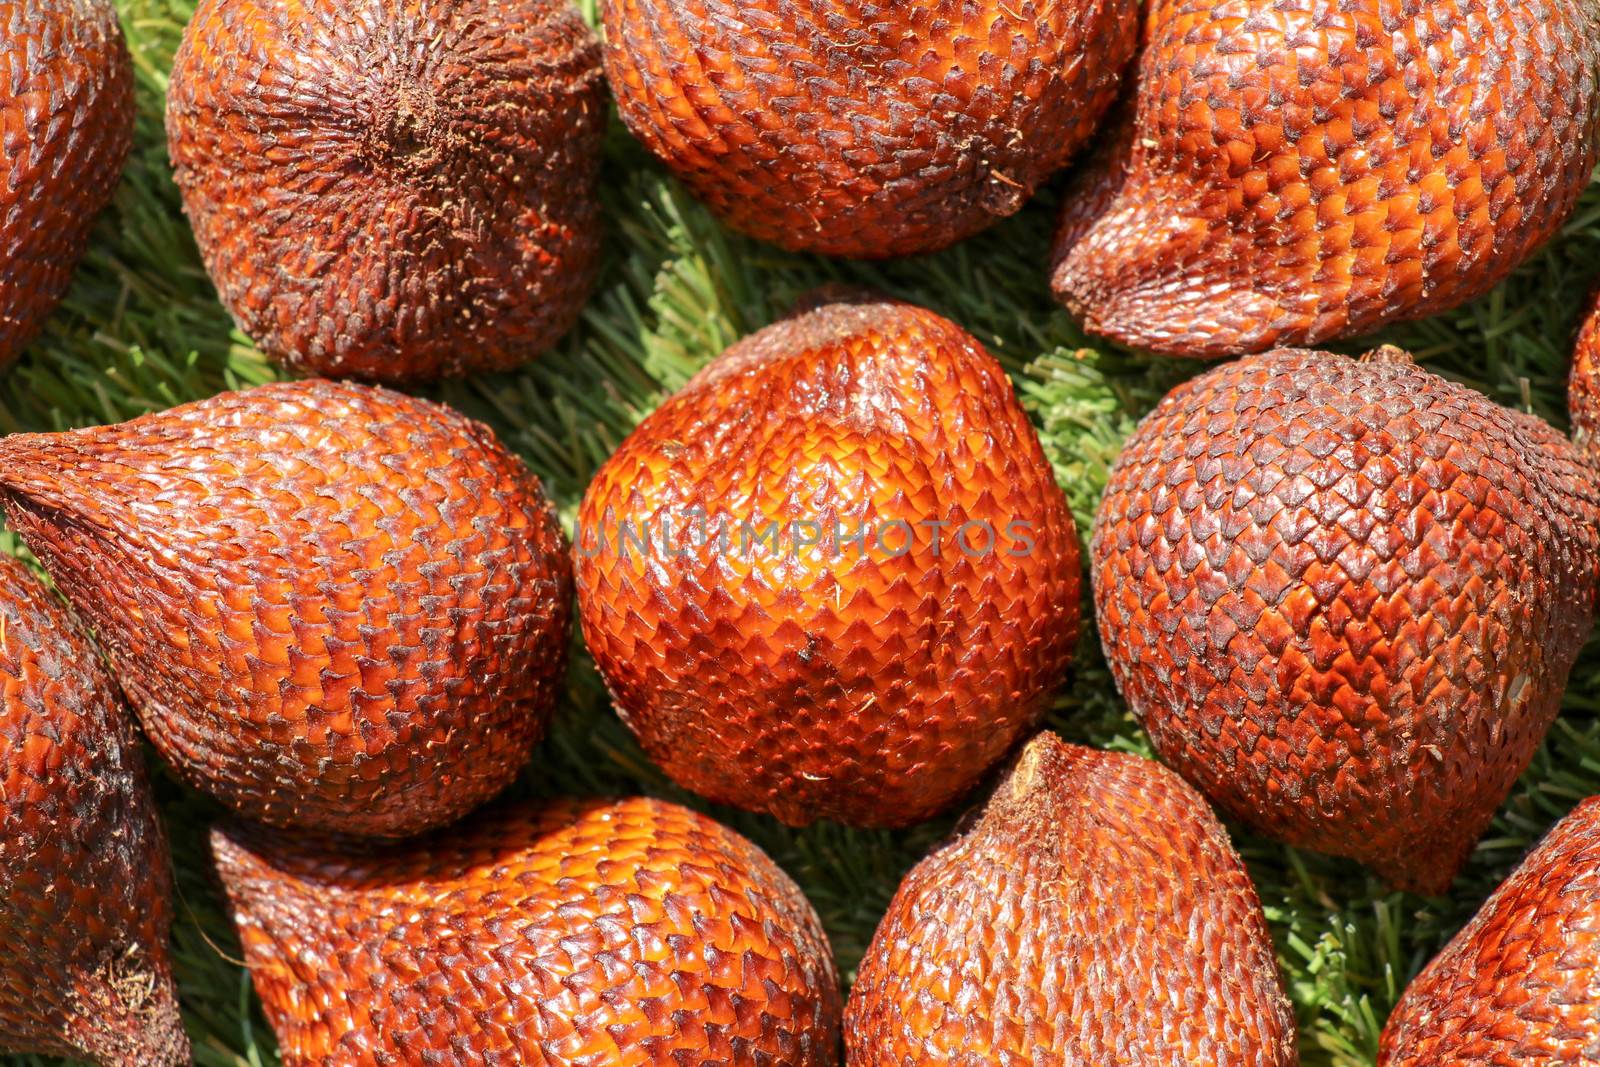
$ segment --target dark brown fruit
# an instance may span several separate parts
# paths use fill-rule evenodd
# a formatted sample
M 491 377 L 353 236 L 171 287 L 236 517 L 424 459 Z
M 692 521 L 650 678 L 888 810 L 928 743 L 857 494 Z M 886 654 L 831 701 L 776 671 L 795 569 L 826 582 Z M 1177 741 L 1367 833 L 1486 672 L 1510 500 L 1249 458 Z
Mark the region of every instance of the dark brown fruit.
M 157 1067 L 188 1062 L 189 1045 L 179 1019 L 167 948 L 171 916 L 169 863 L 133 726 L 95 652 L 74 630 L 66 612 L 18 562 L 0 555 L 0 1050 L 86 1058 L 111 1067 Z
M 1078 628 L 1080 563 L 1077 534 L 1052 470 L 1003 370 L 976 340 L 946 319 L 909 305 L 864 296 L 803 310 L 731 347 L 641 425 L 597 474 L 582 503 L 577 570 L 582 629 L 624 718 L 653 759 L 685 788 L 799 825 L 821 817 L 874 826 L 904 825 L 929 817 L 959 799 L 1034 726 L 1068 665 Z
M 1571 444 L 1542 422 L 1419 369 L 1398 349 L 1381 349 L 1359 361 L 1323 352 L 1280 350 L 1218 368 L 1171 392 L 1130 439 L 1112 474 L 1097 522 L 1093 551 L 1098 618 L 1115 679 L 1166 761 L 1233 815 L 1290 844 L 1356 858 L 1397 886 L 1427 893 L 1444 891 L 1555 717 L 1567 676 L 1593 622 L 1599 497 L 1594 475 Z
M 132 63 L 111 0 L 0 0 L 0 369 L 11 363 L 34 337 L 67 290 L 76 265 L 86 249 L 94 219 L 111 200 L 132 142 L 134 107 Z
M 239 324 L 268 354 L 303 372 L 390 381 L 418 380 L 512 367 L 548 349 L 573 325 L 592 285 L 600 252 L 597 183 L 605 116 L 599 45 L 567 0 L 478 0 L 398 5 L 382 0 L 201 0 L 177 53 L 168 96 L 168 139 L 184 204 L 221 297 Z
M 564 538 L 537 479 L 483 427 L 441 406 L 370 387 L 306 380 L 227 394 L 117 426 L 0 440 L 0 506 L 82 616 L 91 622 L 152 742 L 189 781 L 255 819 L 337 832 L 398 836 L 444 823 L 483 803 L 514 778 L 543 734 L 564 667 L 570 621 L 570 562 Z
M 840 0 L 608 0 L 605 6 L 607 72 L 627 126 L 722 219 L 745 232 L 787 248 L 842 256 L 878 258 L 937 250 L 1016 212 L 1040 184 L 1077 153 L 1114 99 L 1138 37 L 1137 0 L 943 0 L 844 2 Z
M 831 953 L 817 917 L 794 883 L 755 845 L 700 815 L 657 800 L 557 801 L 547 806 L 510 808 L 417 842 L 358 852 L 244 828 L 214 834 L 213 846 L 254 982 L 282 1047 L 285 1066 L 594 1064 L 609 1067 L 826 1067 L 836 1062 L 840 1006 Z
M 1148 13 L 1134 104 L 1089 171 L 1068 195 L 1056 252 L 1054 290 L 1090 330 L 1129 344 L 1180 355 L 1216 357 L 1363 334 L 1388 323 L 1436 314 L 1484 293 L 1561 227 L 1594 170 L 1600 125 L 1600 27 L 1587 0 L 1155 0 Z
M 1600 1061 L 1600 797 L 1583 802 L 1552 831 L 1406 991 L 1382 1033 L 1380 1067 L 1588 1067 Z
M 1289 1067 L 1297 1063 L 1295 1029 L 1257 893 L 1222 828 L 1201 797 L 1169 770 L 1143 759 L 1068 745 L 1045 733 L 1030 743 L 987 802 L 953 837 L 914 868 L 901 885 L 863 961 L 848 1005 L 845 1028 L 849 1067 L 1048 1065 L 1055 1067 Z
M 1590 450 L 1600 449 L 1600 287 L 1596 287 L 1588 313 L 1580 327 L 1574 350 L 1570 372 L 1568 402 L 1573 439 L 1580 447 Z

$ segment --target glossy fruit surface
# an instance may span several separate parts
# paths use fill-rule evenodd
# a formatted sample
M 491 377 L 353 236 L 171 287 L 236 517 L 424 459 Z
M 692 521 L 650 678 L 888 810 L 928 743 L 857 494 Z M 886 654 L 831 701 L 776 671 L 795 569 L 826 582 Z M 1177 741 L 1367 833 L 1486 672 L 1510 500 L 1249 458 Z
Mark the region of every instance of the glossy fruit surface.
M 419 380 L 510 367 L 547 350 L 573 324 L 594 280 L 600 241 L 596 189 L 605 116 L 599 44 L 567 0 L 200 0 L 178 52 L 169 89 L 168 134 L 178 184 L 212 278 L 235 320 L 269 355 L 303 372 L 387 381 Z
M 307 380 L 230 393 L 116 426 L 0 440 L 0 506 L 82 616 L 92 623 L 151 741 L 188 780 L 254 819 L 337 832 L 395 836 L 441 824 L 486 801 L 514 778 L 543 733 L 564 669 L 572 584 L 566 543 L 537 479 L 483 427 L 442 406 L 369 387 Z
M 1570 669 L 1592 625 L 1597 542 L 1595 473 L 1552 427 L 1419 369 L 1398 349 L 1381 349 L 1360 360 L 1323 352 L 1281 350 L 1228 364 L 1172 391 L 1138 429 L 1117 462 L 1099 513 L 1093 548 L 1097 610 L 1104 646 L 1117 682 L 1164 758 L 1230 813 L 1281 841 L 1361 860 L 1399 888 L 1443 892 L 1555 718 Z
M 849 1067 L 986 1067 L 995 1063 L 1088 1067 L 1127 1063 L 1150 1067 L 1289 1067 L 1297 1062 L 1294 1024 L 1259 901 L 1247 872 L 1203 798 L 1169 770 L 1141 758 L 1068 745 L 1049 733 L 1032 740 L 983 807 L 905 878 L 860 967 L 845 1018 Z
M 1592 4 L 1578 0 L 1157 0 L 1149 9 L 1134 101 L 1094 164 L 1066 199 L 1054 274 L 1055 291 L 1090 330 L 1130 344 L 1180 355 L 1218 357 L 1363 334 L 1387 323 L 1437 314 L 1485 292 L 1562 226 L 1594 170 L 1600 122 L 1600 30 Z
M 1077 636 L 1080 569 L 1077 533 L 1050 466 L 1002 368 L 976 340 L 948 320 L 908 304 L 834 293 L 730 348 L 648 418 L 596 475 L 581 507 L 577 570 L 583 631 L 624 718 L 648 752 L 677 782 L 703 795 L 800 824 L 824 817 L 862 825 L 905 825 L 931 816 L 963 796 L 1035 723 L 1065 671 Z
M 97 215 L 111 200 L 132 142 L 134 106 L 132 65 L 111 0 L 0 0 L 0 369 L 15 359 L 36 334 L 67 290 Z
M 697 813 L 657 800 L 565 801 L 504 809 L 419 841 L 361 851 L 246 829 L 214 833 L 213 847 L 257 990 L 280 1040 L 285 1065 L 495 1064 L 825 1067 L 836 1062 L 839 999 L 830 949 L 812 907 L 785 874 L 751 843 Z
M 1600 799 L 1589 799 L 1561 821 L 1489 899 L 1472 920 L 1409 986 L 1382 1033 L 1380 1067 L 1580 1067 L 1600 1062 Z
M 1132 0 L 930 0 L 850 2 L 839 0 L 606 0 L 607 72 L 625 124 L 720 217 L 740 230 L 787 248 L 866 259 L 934 251 L 1017 211 L 1041 183 L 1077 153 L 1114 99 L 1137 42 L 1138 5 Z
M 169 862 L 131 720 L 95 652 L 75 630 L 66 611 L 20 563 L 0 555 L 0 1050 L 86 1058 L 111 1067 L 157 1067 L 188 1062 L 188 1042 L 179 1019 L 166 942 L 172 917 Z

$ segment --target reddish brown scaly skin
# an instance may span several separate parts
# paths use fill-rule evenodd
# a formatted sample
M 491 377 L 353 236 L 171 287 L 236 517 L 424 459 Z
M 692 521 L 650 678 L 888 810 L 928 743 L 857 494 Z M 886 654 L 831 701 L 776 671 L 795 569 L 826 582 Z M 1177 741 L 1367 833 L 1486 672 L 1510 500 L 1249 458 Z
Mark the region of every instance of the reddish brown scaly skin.
M 1406 991 L 1382 1034 L 1379 1067 L 1586 1067 L 1600 1061 L 1600 798 L 1591 798 L 1562 820 Z
M 869 0 L 609 0 L 604 7 L 607 73 L 626 125 L 722 219 L 748 233 L 787 248 L 861 258 L 878 258 L 938 250 L 1016 212 L 1042 182 L 1076 155 L 1114 99 L 1137 42 L 1138 6 L 1135 0 Z
M 387 381 L 418 380 L 512 367 L 550 348 L 574 323 L 596 276 L 601 235 L 596 191 L 605 118 L 599 44 L 566 0 L 201 0 L 177 53 L 168 97 L 168 135 L 178 183 L 211 277 L 238 324 L 272 356 L 303 372 Z
M 132 63 L 111 0 L 0 0 L 0 369 L 11 363 L 34 337 L 67 290 L 75 267 L 85 251 L 95 217 L 111 200 L 132 142 L 134 107 Z
M 917 865 L 902 883 L 861 965 L 846 1013 L 845 1032 L 849 1067 L 986 1067 L 997 1064 L 1049 1064 L 1055 1067 L 1291 1067 L 1296 1064 L 1295 1027 L 1256 890 L 1207 803 L 1175 774 L 1148 760 L 1073 746 L 1045 733 L 1030 743 L 988 801 L 952 838 Z
M 1233 815 L 1288 843 L 1358 859 L 1397 886 L 1430 894 L 1444 891 L 1555 717 L 1568 674 L 1593 623 L 1599 497 L 1594 474 L 1571 444 L 1542 422 L 1419 369 L 1397 349 L 1381 349 L 1360 361 L 1323 352 L 1281 350 L 1228 364 L 1174 390 L 1139 427 L 1112 472 L 1092 544 L 1098 619 L 1115 679 L 1165 759 Z
M 483 427 L 439 405 L 370 387 L 308 380 L 231 393 L 111 427 L 0 439 L 0 507 L 82 616 L 92 624 L 151 741 L 187 779 L 253 819 L 339 832 L 398 837 L 444 823 L 490 798 L 513 779 L 542 735 L 565 667 L 572 578 L 566 542 L 537 479 Z
M 1076 529 L 1040 445 L 1000 365 L 967 332 L 929 311 L 867 296 L 801 311 L 731 347 L 641 425 L 599 472 L 582 502 L 577 572 L 583 632 L 624 718 L 648 752 L 678 783 L 707 797 L 802 824 L 821 817 L 874 827 L 904 825 L 932 816 L 964 795 L 1036 722 L 1067 667 L 1078 629 L 1080 561 Z
M 18 562 L 0 555 L 0 1050 L 86 1058 L 109 1067 L 158 1067 L 189 1062 L 189 1047 L 179 1018 L 167 947 L 171 916 L 169 862 L 131 720 L 93 648 L 74 630 L 67 613 Z
M 1570 370 L 1568 400 L 1573 441 L 1590 452 L 1600 447 L 1600 286 L 1591 297 L 1589 310 L 1579 329 Z
M 361 851 L 242 828 L 213 834 L 213 848 L 257 991 L 280 1041 L 286 1067 L 377 1067 L 398 1063 L 448 1065 L 605 1065 L 609 1067 L 829 1067 L 836 1062 L 840 1005 L 831 952 L 815 912 L 792 881 L 756 846 L 703 816 L 674 805 L 642 798 L 611 802 L 570 800 L 505 809 L 421 841 Z
M 1392 322 L 1436 314 L 1483 294 L 1560 228 L 1594 170 L 1600 122 L 1600 28 L 1586 0 L 1156 0 L 1148 10 L 1134 105 L 1066 201 L 1056 252 L 1054 290 L 1091 330 L 1121 342 L 1179 355 L 1217 357 L 1358 335 Z

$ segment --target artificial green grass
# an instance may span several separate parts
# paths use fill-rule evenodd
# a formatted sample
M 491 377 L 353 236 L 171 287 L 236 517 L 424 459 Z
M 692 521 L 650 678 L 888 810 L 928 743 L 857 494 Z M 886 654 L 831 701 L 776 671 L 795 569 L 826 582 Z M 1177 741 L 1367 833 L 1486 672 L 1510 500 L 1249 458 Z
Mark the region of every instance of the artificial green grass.
M 1048 297 L 1045 273 L 1053 191 L 995 230 L 940 255 L 878 265 L 837 263 L 781 253 L 723 230 L 618 129 L 613 129 L 604 181 L 609 243 L 606 273 L 580 327 L 557 351 L 523 372 L 449 384 L 434 393 L 491 423 L 545 481 L 569 522 L 592 471 L 652 407 L 731 341 L 769 322 L 805 291 L 830 279 L 869 284 L 938 310 L 977 334 L 1007 366 L 1038 425 L 1082 532 L 1088 532 L 1109 466 L 1136 421 L 1170 386 L 1201 369 L 1198 364 L 1133 355 L 1090 341 Z M 22 362 L 0 381 L 0 433 L 112 422 L 277 375 L 216 302 L 170 180 L 161 123 L 166 74 L 193 0 L 119 0 L 139 79 L 139 135 L 126 178 L 66 303 Z M 1600 791 L 1600 644 L 1593 645 L 1572 676 L 1562 718 L 1447 899 L 1429 900 L 1390 892 L 1349 862 L 1295 851 L 1234 830 L 1265 904 L 1302 1029 L 1302 1060 L 1313 1067 L 1371 1065 L 1381 1024 L 1405 983 L 1471 913 L 1538 836 L 1579 799 Z M 1390 330 L 1381 338 L 1408 348 L 1433 368 L 1564 426 L 1564 376 L 1572 332 L 1600 263 L 1600 190 L 1592 190 L 1562 236 L 1490 296 L 1447 316 Z M 203 858 L 204 832 L 216 809 L 162 775 L 158 784 L 178 874 L 176 964 L 197 1063 L 211 1067 L 275 1064 L 277 1059 Z M 712 812 L 759 842 L 802 884 L 823 917 L 847 982 L 902 873 L 948 828 L 948 820 L 900 833 L 858 832 L 830 825 L 790 831 L 765 818 L 715 808 Z M 520 788 L 539 794 L 647 792 L 706 807 L 675 789 L 644 758 L 611 711 L 591 663 L 579 655 L 552 736 L 539 751 Z M 1115 693 L 1091 628 L 1049 724 L 1070 739 L 1148 754 L 1148 743 Z M 40 1064 L 39 1058 L 12 1057 L 0 1065 Z

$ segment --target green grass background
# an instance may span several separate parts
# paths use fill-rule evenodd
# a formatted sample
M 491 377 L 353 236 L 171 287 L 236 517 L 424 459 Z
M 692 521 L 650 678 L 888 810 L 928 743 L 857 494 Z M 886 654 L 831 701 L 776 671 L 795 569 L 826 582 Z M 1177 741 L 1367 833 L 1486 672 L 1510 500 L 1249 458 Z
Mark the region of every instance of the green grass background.
M 569 522 L 591 473 L 641 418 L 726 345 L 777 317 L 798 295 L 826 280 L 862 282 L 935 309 L 972 330 L 1005 363 L 1038 426 L 1082 531 L 1088 532 L 1110 463 L 1138 418 L 1199 364 L 1133 355 L 1087 338 L 1047 295 L 1046 266 L 1056 188 L 1003 225 L 946 253 L 880 265 L 847 264 L 785 254 L 741 238 L 717 225 L 614 124 L 608 150 L 604 192 L 609 242 L 606 272 L 578 330 L 556 351 L 523 372 L 448 384 L 433 393 L 492 424 L 546 482 Z M 138 140 L 127 174 L 66 302 L 20 364 L 0 381 L 0 434 L 117 421 L 277 375 L 220 307 L 199 260 L 170 175 L 161 125 L 167 73 L 193 0 L 118 0 L 139 80 Z M 1600 724 L 1596 718 L 1600 644 L 1593 644 L 1572 676 L 1562 717 L 1447 899 L 1430 900 L 1390 892 L 1350 863 L 1290 849 L 1234 830 L 1268 914 L 1301 1028 L 1305 1064 L 1340 1067 L 1372 1064 L 1381 1024 L 1405 983 L 1470 915 L 1534 840 L 1579 799 L 1600 790 Z M 1381 339 L 1407 347 L 1432 368 L 1564 426 L 1564 380 L 1572 331 L 1600 265 L 1600 191 L 1592 189 L 1562 235 L 1489 296 L 1444 317 L 1388 330 Z M 158 784 L 178 872 L 177 969 L 197 1063 L 217 1067 L 275 1064 L 278 1060 L 202 857 L 203 835 L 216 810 L 161 775 Z M 795 832 L 747 813 L 713 812 L 760 843 L 801 883 L 825 920 L 847 983 L 900 876 L 949 826 L 948 820 L 897 833 L 857 832 L 826 824 Z M 646 761 L 613 714 L 588 658 L 578 656 L 553 733 L 526 772 L 523 789 L 538 793 L 653 793 L 692 803 Z M 1117 697 L 1091 627 L 1049 723 L 1069 739 L 1148 754 L 1147 741 Z M 3 1065 L 40 1064 L 38 1058 L 12 1057 Z M 0 550 L 17 547 L 0 532 Z

